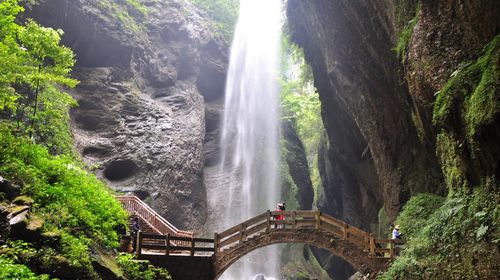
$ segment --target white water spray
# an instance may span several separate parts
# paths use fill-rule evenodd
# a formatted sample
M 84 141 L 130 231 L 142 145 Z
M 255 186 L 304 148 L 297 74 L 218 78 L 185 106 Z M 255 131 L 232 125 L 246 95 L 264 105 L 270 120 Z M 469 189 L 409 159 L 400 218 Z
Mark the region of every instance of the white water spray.
M 269 209 L 273 210 L 280 197 L 278 168 L 279 164 L 279 72 L 281 20 L 281 0 L 241 0 L 239 18 L 236 28 L 231 50 L 229 70 L 226 82 L 225 101 L 225 110 L 222 122 L 220 175 L 217 190 L 209 191 L 208 196 L 217 220 L 216 231 L 221 231 L 240 223 Z M 256 277 L 279 277 L 279 257 L 278 248 L 270 247 L 255 252 L 245 257 L 226 271 L 221 278 L 225 280 L 250 280 Z

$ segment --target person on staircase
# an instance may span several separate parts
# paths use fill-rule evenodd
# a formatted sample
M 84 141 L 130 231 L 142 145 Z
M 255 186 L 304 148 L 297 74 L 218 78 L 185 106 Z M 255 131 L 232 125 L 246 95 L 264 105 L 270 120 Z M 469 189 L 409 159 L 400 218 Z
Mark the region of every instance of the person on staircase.
M 138 233 L 140 230 L 140 226 L 138 217 L 134 217 L 132 225 L 132 231 L 131 229 L 132 237 L 132 253 L 135 253 L 137 244 L 137 239 Z

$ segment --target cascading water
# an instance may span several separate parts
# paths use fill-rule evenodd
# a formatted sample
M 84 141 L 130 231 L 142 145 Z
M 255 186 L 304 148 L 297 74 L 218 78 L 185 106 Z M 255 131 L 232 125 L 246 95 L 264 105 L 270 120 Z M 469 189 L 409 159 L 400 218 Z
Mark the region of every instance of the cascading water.
M 218 172 L 219 176 L 216 190 L 209 190 L 208 196 L 213 215 L 212 219 L 216 219 L 216 231 L 221 231 L 244 221 L 269 209 L 273 210 L 280 197 L 280 192 L 278 171 L 279 159 L 279 84 L 278 77 L 279 71 L 281 20 L 281 0 L 241 0 L 239 17 L 231 50 L 229 69 L 226 84 L 224 116 L 222 122 L 221 149 L 221 161 Z M 261 249 L 246 257 L 223 274 L 222 279 L 229 280 L 252 279 L 264 279 L 259 274 L 277 278 L 279 257 L 278 248 L 271 247 L 266 249 Z

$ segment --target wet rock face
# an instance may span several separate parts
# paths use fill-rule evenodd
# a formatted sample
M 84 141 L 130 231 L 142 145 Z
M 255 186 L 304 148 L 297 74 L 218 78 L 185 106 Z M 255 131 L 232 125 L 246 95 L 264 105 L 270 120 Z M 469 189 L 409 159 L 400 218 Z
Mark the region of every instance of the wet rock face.
M 97 176 L 105 180 L 116 190 L 137 195 L 180 229 L 198 229 L 204 224 L 207 217 L 206 190 L 203 180 L 203 146 L 205 135 L 205 101 L 217 100 L 223 93 L 227 58 L 225 54 L 227 46 L 208 31 L 208 24 L 197 14 L 197 10 L 182 1 L 143 1 L 149 11 L 147 15 L 135 14 L 128 10 L 142 26 L 139 32 L 133 30 L 110 12 L 100 8 L 95 1 L 52 0 L 42 2 L 29 11 L 28 15 L 44 25 L 64 29 L 63 43 L 75 51 L 78 63 L 73 74 L 81 82 L 72 93 L 80 105 L 71 112 L 76 146 L 83 158 L 94 170 Z
M 309 210 L 312 208 L 314 192 L 310 176 L 309 168 L 304 147 L 295 129 L 289 121 L 282 121 L 281 128 L 283 141 L 281 143 L 287 151 L 285 160 L 288 166 L 290 175 L 294 183 L 297 187 L 297 191 L 295 199 L 298 203 L 299 209 L 304 210 Z
M 409 170 L 413 155 L 419 148 L 416 144 L 415 130 L 407 113 L 409 107 L 405 95 L 405 91 L 398 82 L 397 61 L 391 50 L 393 29 L 390 20 L 390 3 L 383 1 L 358 2 L 337 0 L 338 1 L 289 1 L 287 10 L 294 40 L 304 48 L 306 58 L 311 64 L 322 104 L 322 114 L 328 137 L 328 155 L 329 167 L 333 172 L 328 181 L 342 184 L 334 188 L 342 188 L 354 206 L 363 205 L 371 209 L 377 209 L 384 204 L 390 217 L 394 218 L 405 196 L 403 192 L 408 187 L 404 173 Z M 366 229 L 369 221 L 373 221 L 374 214 L 351 221 Z M 349 214 L 360 210 L 345 205 L 351 209 L 347 214 L 340 210 L 341 219 L 357 219 Z M 366 173 L 370 179 L 375 170 L 379 180 L 364 180 Z M 362 192 L 366 193 L 366 200 L 362 202 Z M 324 189 L 329 190 L 333 185 L 326 185 Z
M 396 41 L 392 1 L 379 0 L 375 1 L 326 0 L 312 1 L 288 0 L 287 12 L 293 40 L 304 48 L 306 59 L 312 67 L 322 106 L 322 116 L 327 134 L 319 159 L 319 166 L 323 184 L 323 193 L 318 202 L 319 207 L 326 212 L 366 230 L 377 223 L 378 210 L 384 207 L 390 220 L 394 220 L 401 206 L 412 193 L 434 190 L 438 186 L 439 170 L 433 151 L 420 143 L 411 116 L 407 89 L 400 83 L 398 69 L 399 63 L 392 49 Z M 346 270 L 338 265 L 331 265 L 330 275 L 341 275 Z
M 408 51 L 404 58 L 404 76 L 408 86 L 416 118 L 421 125 L 420 136 L 433 145 L 434 150 L 436 143 L 436 136 L 439 132 L 432 124 L 432 118 L 435 100 L 438 94 L 454 72 L 464 67 L 467 63 L 474 62 L 481 54 L 486 45 L 500 32 L 500 6 L 497 1 L 488 0 L 484 1 L 476 0 L 464 2 L 451 1 L 422 1 L 416 24 L 409 42 Z M 500 136 L 500 122 L 498 118 L 488 125 L 481 127 L 482 130 L 473 147 L 469 146 L 463 140 L 463 150 L 475 150 L 477 154 L 464 156 L 468 179 L 475 184 L 480 184 L 481 177 L 494 175 L 499 176 L 498 165 L 498 157 L 500 150 L 497 143 Z M 461 139 L 468 138 L 464 134 L 464 122 L 457 117 L 449 125 L 448 130 L 453 131 Z M 454 111 L 458 111 L 459 105 L 456 105 Z M 455 112 L 458 117 L 459 112 Z
M 389 220 L 393 220 L 401 206 L 411 194 L 424 191 L 439 193 L 442 176 L 436 157 L 436 132 L 432 122 L 432 112 L 436 94 L 461 63 L 477 59 L 480 51 L 500 30 L 498 18 L 500 7 L 496 1 L 420 1 L 420 11 L 405 55 L 402 61 L 391 50 L 396 44 L 399 33 L 408 22 L 403 15 L 411 14 L 418 5 L 415 0 L 399 1 L 380 0 L 372 1 L 323 0 L 317 1 L 288 0 L 287 12 L 294 41 L 304 48 L 306 58 L 311 64 L 322 104 L 322 114 L 328 136 L 320 153 L 320 172 L 323 180 L 324 194 L 318 205 L 328 213 L 346 220 L 365 229 L 378 218 L 373 214 L 384 204 Z M 486 143 L 495 137 L 498 126 L 496 121 L 491 126 Z M 492 145 L 485 145 L 490 157 L 498 152 Z M 478 173 L 495 173 L 495 170 L 474 170 Z M 368 208 L 372 213 L 361 211 Z
M 409 87 L 409 91 L 416 111 L 422 124 L 425 124 L 422 132 L 425 138 L 430 140 L 435 139 L 435 132 L 432 126 L 432 112 L 435 95 L 450 77 L 453 72 L 459 68 L 460 63 L 475 60 L 481 51 L 500 30 L 500 22 L 498 18 L 500 14 L 500 7 L 497 1 L 487 0 L 488 1 L 474 0 L 466 3 L 458 1 L 422 1 L 416 24 L 408 48 L 409 52 L 405 58 L 405 77 Z

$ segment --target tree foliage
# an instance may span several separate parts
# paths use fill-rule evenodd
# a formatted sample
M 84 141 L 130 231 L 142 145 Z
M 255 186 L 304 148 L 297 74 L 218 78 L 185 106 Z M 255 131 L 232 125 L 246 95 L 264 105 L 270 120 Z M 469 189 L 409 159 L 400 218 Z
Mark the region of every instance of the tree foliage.
M 60 44 L 63 31 L 44 27 L 32 20 L 28 20 L 23 24 L 16 18 L 23 9 L 16 0 L 2 0 L 0 4 L 0 175 L 21 187 L 21 194 L 32 198 L 34 202 L 30 208 L 30 216 L 43 220 L 42 233 L 57 237 L 57 244 L 47 247 L 41 242 L 31 244 L 29 250 L 10 245 L 2 246 L 0 254 L 0 279 L 38 279 L 42 276 L 31 273 L 30 268 L 35 267 L 37 272 L 50 274 L 61 264 L 67 265 L 81 273 L 80 277 L 87 279 L 95 279 L 95 273 L 88 247 L 95 243 L 111 248 L 118 246 L 118 229 L 125 230 L 126 214 L 105 185 L 92 175 L 88 174 L 83 163 L 77 159 L 73 151 L 72 137 L 69 122 L 69 108 L 76 105 L 76 101 L 62 89 L 68 87 L 74 87 L 78 82 L 69 76 L 75 62 L 73 52 Z M 5 197 L 0 192 L 0 203 Z
M 67 107 L 76 105 L 75 101 L 67 94 L 61 91 L 61 87 L 76 87 L 77 81 L 69 77 L 70 72 L 75 62 L 73 53 L 70 49 L 60 45 L 62 31 L 43 27 L 29 19 L 25 25 L 18 24 L 15 20 L 18 14 L 23 11 L 17 0 L 7 0 L 0 3 L 0 114 L 6 119 L 16 122 L 16 133 L 20 135 L 29 135 L 38 143 L 50 143 L 53 152 L 67 152 L 71 146 L 71 142 L 67 127 L 61 127 L 68 122 Z
M 213 21 L 213 26 L 216 31 L 221 32 L 222 35 L 227 42 L 230 42 L 232 37 L 237 20 L 238 16 L 239 8 L 239 0 L 191 0 L 195 5 L 206 11 Z
M 323 133 L 324 129 L 321 117 L 321 105 L 318 93 L 313 83 L 313 76 L 311 68 L 305 61 L 303 51 L 297 45 L 291 44 L 289 38 L 285 36 L 282 42 L 282 55 L 281 96 L 281 112 L 282 118 L 290 121 L 296 130 L 305 148 L 313 184 L 316 187 L 319 183 L 319 173 L 317 167 L 317 158 L 321 136 Z

